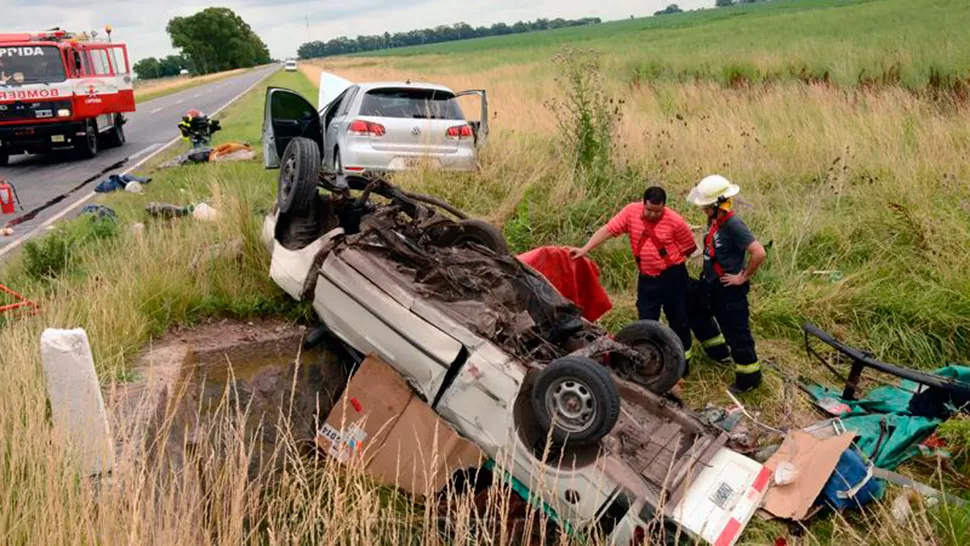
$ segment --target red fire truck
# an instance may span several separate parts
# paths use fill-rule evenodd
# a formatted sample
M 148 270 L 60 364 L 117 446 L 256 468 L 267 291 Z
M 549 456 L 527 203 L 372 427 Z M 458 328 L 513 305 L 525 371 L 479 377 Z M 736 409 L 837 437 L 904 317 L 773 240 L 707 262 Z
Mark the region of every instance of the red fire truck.
M 89 158 L 96 155 L 100 145 L 121 146 L 125 141 L 123 126 L 126 120 L 123 113 L 136 111 L 133 88 L 126 44 L 95 39 L 97 33 L 70 33 L 59 29 L 50 31 L 0 34 L 0 165 L 6 165 L 11 155 L 26 153 L 38 153 L 61 149 L 73 149 L 80 157 Z M 105 28 L 110 39 L 110 27 Z

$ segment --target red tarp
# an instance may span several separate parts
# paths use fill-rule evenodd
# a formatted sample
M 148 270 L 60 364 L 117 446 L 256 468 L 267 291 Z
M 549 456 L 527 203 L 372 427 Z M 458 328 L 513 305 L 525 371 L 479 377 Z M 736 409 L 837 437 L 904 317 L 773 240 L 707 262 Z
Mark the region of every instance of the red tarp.
M 565 297 L 583 309 L 583 318 L 594 322 L 613 307 L 611 301 L 599 280 L 600 271 L 595 262 L 586 257 L 576 260 L 570 256 L 570 249 L 566 247 L 550 247 L 538 248 L 519 255 L 518 259 L 532 267 L 540 273 Z

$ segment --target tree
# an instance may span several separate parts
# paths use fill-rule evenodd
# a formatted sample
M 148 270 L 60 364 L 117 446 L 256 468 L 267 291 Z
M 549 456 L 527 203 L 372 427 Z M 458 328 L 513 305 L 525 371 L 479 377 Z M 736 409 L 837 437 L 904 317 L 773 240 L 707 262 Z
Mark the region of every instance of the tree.
M 142 80 L 152 79 L 161 77 L 158 58 L 150 57 L 138 61 L 131 67 L 139 79 Z
M 670 4 L 663 10 L 658 11 L 654 12 L 654 15 L 661 15 L 668 14 L 681 13 L 684 11 L 676 4 Z
M 244 20 L 228 8 L 207 8 L 191 16 L 174 18 L 169 21 L 167 29 L 174 47 L 180 50 L 196 72 L 203 74 L 270 63 L 270 55 L 267 47 Z
M 326 42 L 314 41 L 301 44 L 298 49 L 298 54 L 301 59 L 307 59 L 401 47 L 469 39 L 480 37 L 505 35 L 509 34 L 596 24 L 602 21 L 598 18 L 586 18 L 571 20 L 558 18 L 553 20 L 539 19 L 533 22 L 519 22 L 511 27 L 503 23 L 497 23 L 487 27 L 473 27 L 464 22 L 391 34 L 387 32 L 371 36 L 359 36 L 353 39 L 342 37 L 334 38 Z

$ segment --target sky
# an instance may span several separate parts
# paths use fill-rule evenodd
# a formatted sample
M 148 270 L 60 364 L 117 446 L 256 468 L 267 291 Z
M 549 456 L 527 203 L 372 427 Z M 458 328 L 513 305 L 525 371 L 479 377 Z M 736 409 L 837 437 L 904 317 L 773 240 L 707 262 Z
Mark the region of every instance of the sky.
M 325 41 L 340 36 L 354 37 L 361 34 L 382 34 L 463 22 L 476 26 L 541 18 L 565 18 L 600 17 L 603 21 L 650 15 L 674 0 L 560 0 L 476 0 L 464 2 L 449 0 L 231 0 L 216 4 L 194 0 L 76 0 L 69 2 L 50 0 L 0 0 L 0 33 L 40 30 L 57 26 L 72 31 L 102 29 L 105 24 L 112 24 L 114 40 L 127 42 L 132 60 L 175 53 L 164 27 L 172 17 L 190 15 L 208 7 L 228 7 L 241 16 L 267 44 L 273 57 L 281 59 L 295 55 L 300 44 L 313 40 Z M 684 10 L 713 6 L 714 0 L 681 0 L 676 3 Z

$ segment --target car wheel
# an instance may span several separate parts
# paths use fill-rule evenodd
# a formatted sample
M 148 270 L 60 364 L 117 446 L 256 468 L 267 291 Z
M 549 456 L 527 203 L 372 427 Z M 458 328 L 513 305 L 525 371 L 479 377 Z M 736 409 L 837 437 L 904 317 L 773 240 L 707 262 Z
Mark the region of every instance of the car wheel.
M 89 159 L 96 156 L 98 149 L 98 139 L 99 137 L 97 123 L 96 119 L 89 119 L 84 124 L 86 135 L 80 139 L 75 141 L 75 151 L 80 158 Z
M 310 212 L 317 192 L 320 164 L 320 153 L 316 143 L 306 138 L 298 137 L 292 139 L 285 149 L 281 164 L 278 188 L 277 202 L 281 213 L 301 217 L 305 216 Z
M 610 354 L 610 363 L 618 372 L 651 391 L 658 394 L 664 394 L 674 387 L 683 376 L 686 366 L 683 347 L 679 338 L 671 329 L 656 321 L 642 320 L 630 324 L 620 330 L 615 336 L 614 340 L 635 349 L 641 356 L 644 361 L 636 363 L 627 357 L 617 353 Z
M 117 119 L 113 128 L 108 133 L 105 138 L 106 140 L 106 144 L 110 147 L 120 147 L 124 145 L 126 141 L 126 137 L 124 131 L 120 118 Z
M 438 246 L 457 246 L 469 242 L 476 243 L 488 248 L 497 254 L 504 255 L 508 253 L 508 246 L 500 230 L 487 222 L 479 219 L 465 219 L 460 221 L 454 226 L 446 228 L 438 240 Z
M 553 441 L 558 444 L 580 446 L 596 443 L 612 430 L 618 419 L 621 401 L 619 391 L 609 371 L 602 365 L 588 358 L 573 356 L 567 356 L 552 362 L 539 373 L 532 392 L 531 401 L 538 422 L 545 434 L 550 434 Z

